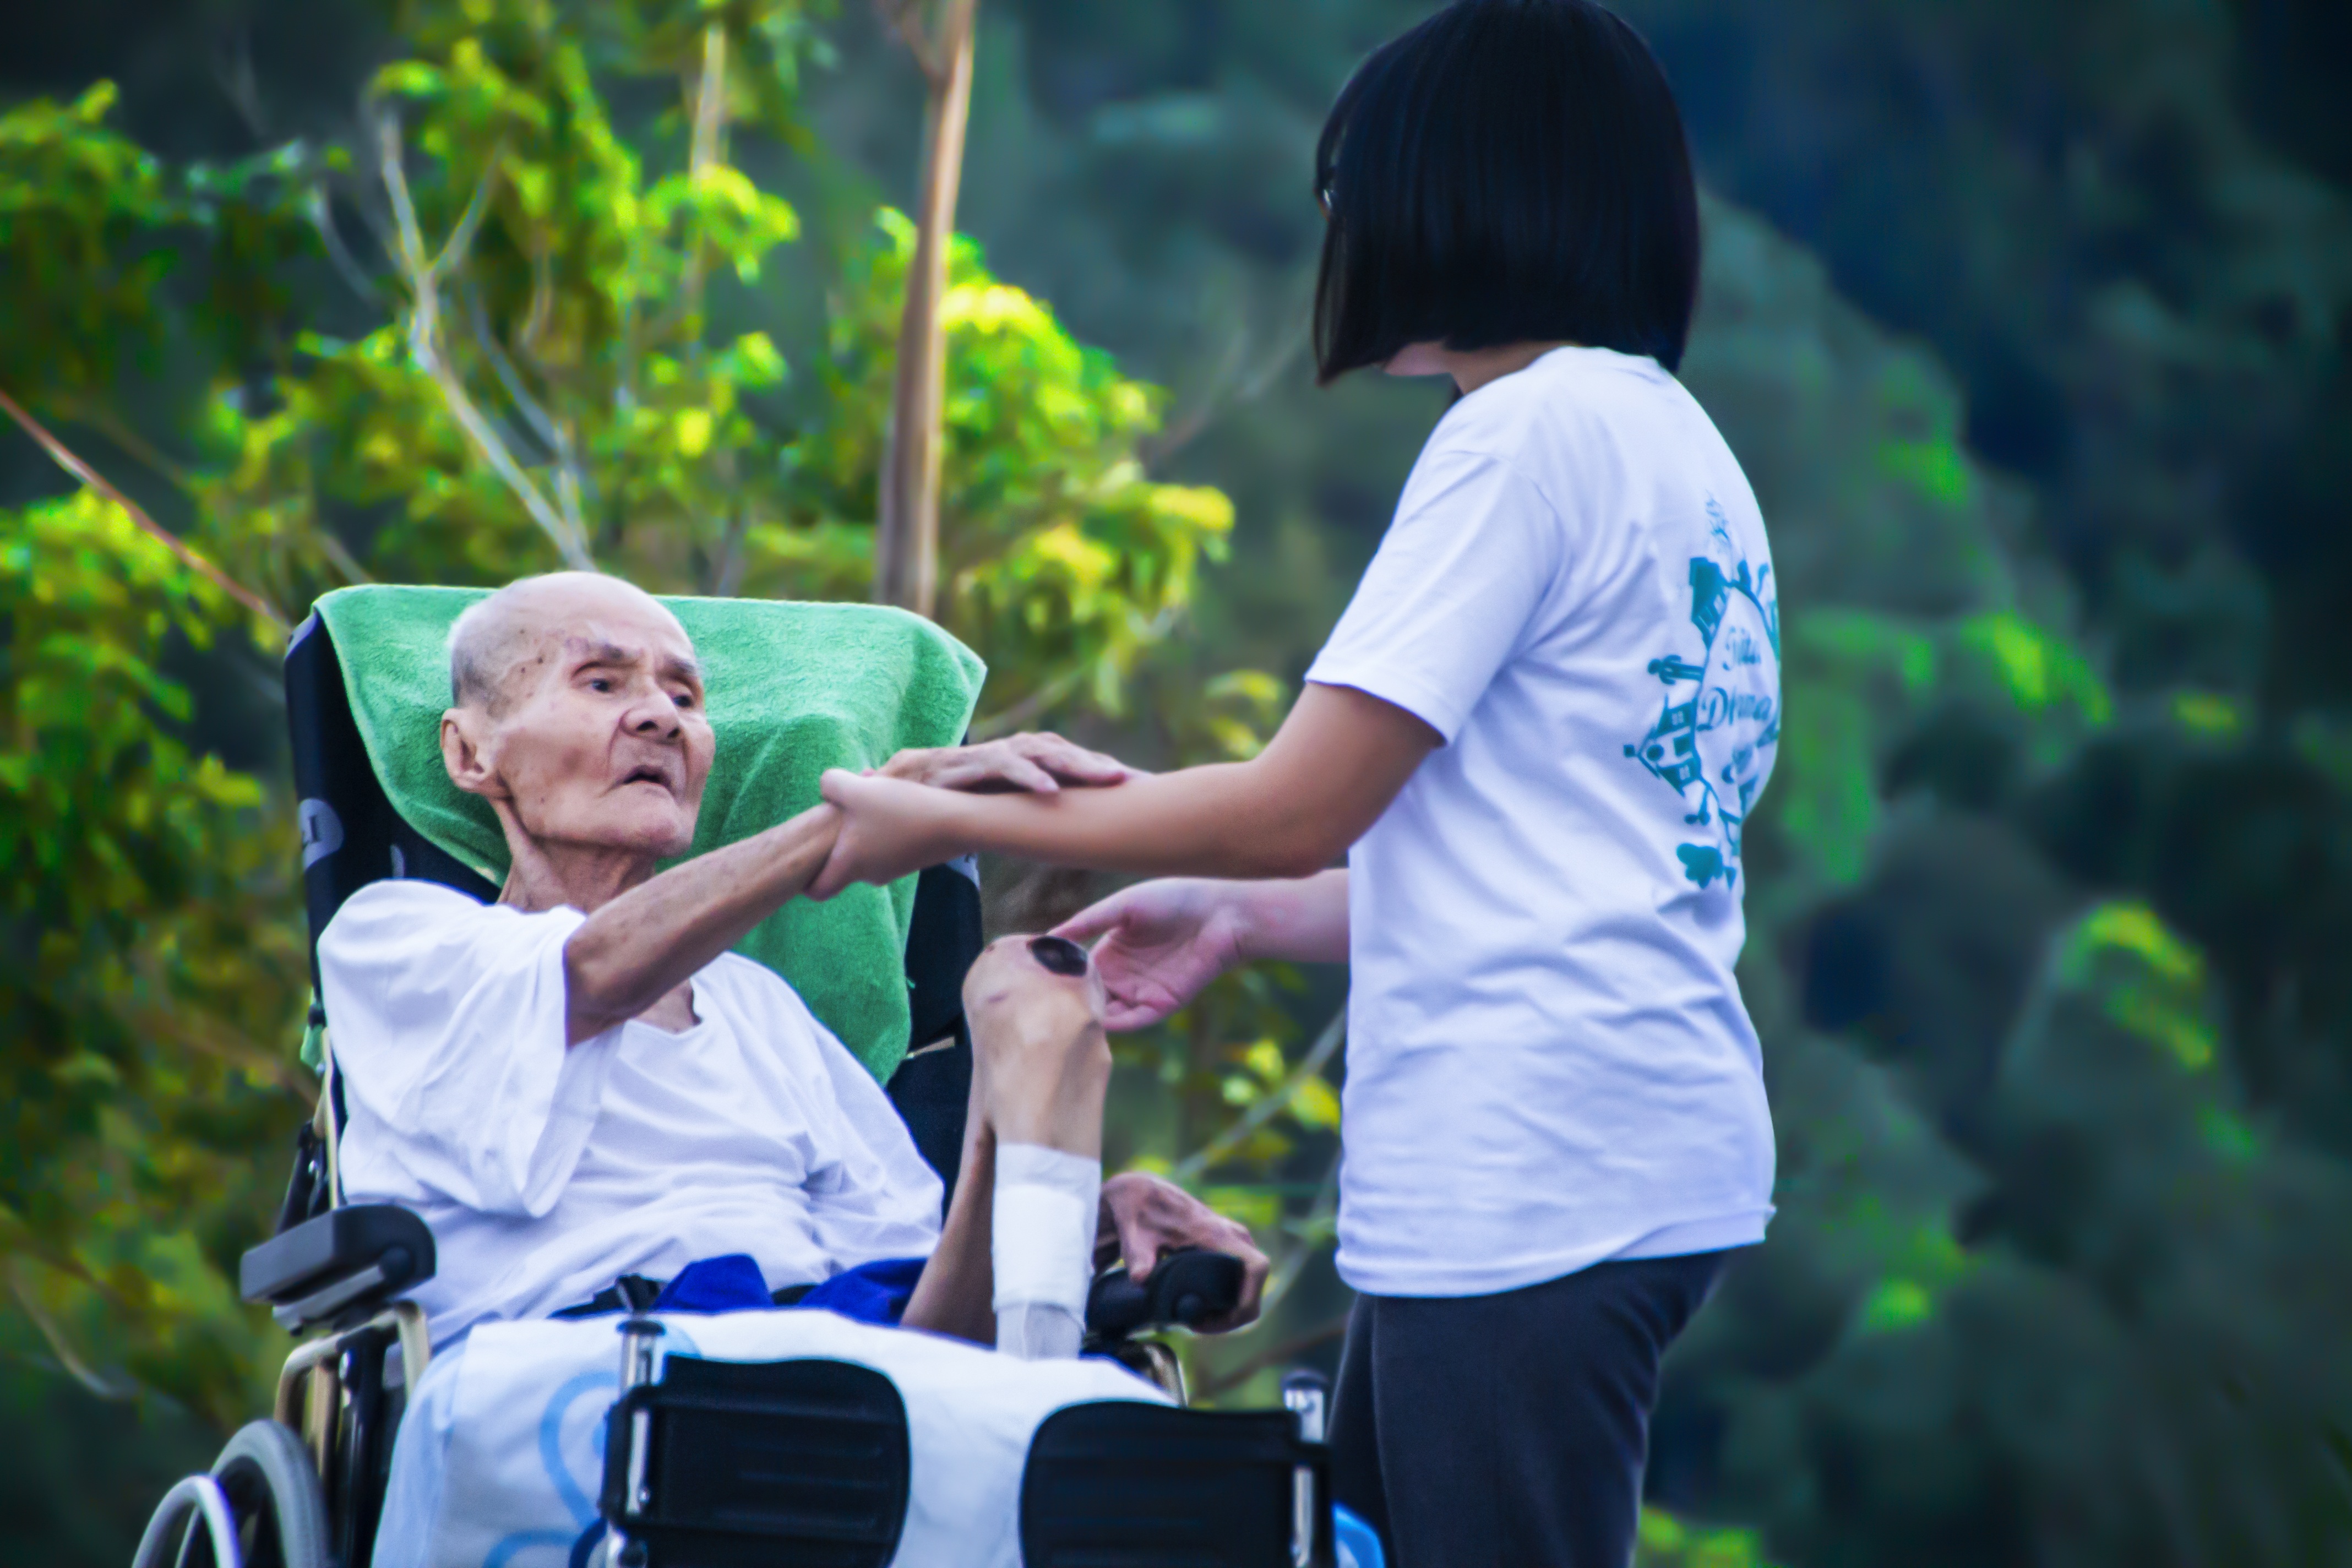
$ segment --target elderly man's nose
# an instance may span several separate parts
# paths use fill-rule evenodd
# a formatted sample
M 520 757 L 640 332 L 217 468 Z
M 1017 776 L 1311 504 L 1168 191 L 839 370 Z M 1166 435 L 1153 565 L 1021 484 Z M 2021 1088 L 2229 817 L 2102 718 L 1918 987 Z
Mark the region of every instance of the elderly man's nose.
M 680 731 L 680 719 L 676 706 L 665 698 L 657 698 L 640 704 L 630 717 L 629 727 L 634 733 L 651 738 L 667 738 L 676 736 Z

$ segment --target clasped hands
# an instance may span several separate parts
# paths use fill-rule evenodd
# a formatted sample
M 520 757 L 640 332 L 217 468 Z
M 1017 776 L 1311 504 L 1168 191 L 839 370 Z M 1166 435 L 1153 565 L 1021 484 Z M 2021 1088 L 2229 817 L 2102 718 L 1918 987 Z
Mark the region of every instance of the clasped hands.
M 960 795 L 1020 792 L 1053 795 L 1066 785 L 1106 789 L 1143 774 L 1115 760 L 1050 734 L 1021 734 L 982 745 L 898 753 L 884 767 L 859 773 L 833 769 L 822 777 L 823 798 L 841 814 L 836 837 L 825 863 L 807 889 L 809 896 L 822 900 L 857 882 L 887 882 L 961 854 L 967 846 L 956 817 Z M 1246 899 L 1234 897 L 1241 885 L 1200 879 L 1161 879 L 1128 888 L 1067 921 L 1055 933 L 1092 946 L 1094 965 L 1105 989 L 1104 1026 L 1114 1033 L 1143 1028 L 1168 1017 L 1216 976 L 1241 961 Z
M 821 780 L 822 797 L 842 814 L 833 850 L 806 892 L 820 901 L 854 884 L 889 882 L 961 853 L 950 817 L 958 795 L 1014 794 L 1054 795 L 1065 787 L 1097 788 L 1114 786 L 1139 773 L 1124 763 L 1053 734 L 1025 732 L 979 744 L 899 752 L 879 769 L 827 771 Z

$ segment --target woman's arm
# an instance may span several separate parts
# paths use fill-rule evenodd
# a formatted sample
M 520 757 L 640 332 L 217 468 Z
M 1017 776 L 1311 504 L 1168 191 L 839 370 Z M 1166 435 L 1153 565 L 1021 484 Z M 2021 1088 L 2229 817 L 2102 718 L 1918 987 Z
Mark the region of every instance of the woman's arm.
M 1269 961 L 1330 963 L 1347 963 L 1349 956 L 1349 871 L 1342 867 L 1303 880 L 1246 882 L 1229 885 L 1240 929 L 1239 952 L 1242 962 Z
M 840 837 L 811 892 L 821 899 L 855 881 L 887 881 L 928 864 L 985 849 L 1052 864 L 1133 872 L 1249 879 L 1308 877 L 1332 865 L 1377 819 L 1441 738 L 1428 724 L 1405 710 L 1352 689 L 1309 684 L 1271 743 L 1254 760 L 1129 779 L 1114 789 L 1017 796 L 974 796 L 838 771 L 824 775 L 824 795 L 845 813 Z

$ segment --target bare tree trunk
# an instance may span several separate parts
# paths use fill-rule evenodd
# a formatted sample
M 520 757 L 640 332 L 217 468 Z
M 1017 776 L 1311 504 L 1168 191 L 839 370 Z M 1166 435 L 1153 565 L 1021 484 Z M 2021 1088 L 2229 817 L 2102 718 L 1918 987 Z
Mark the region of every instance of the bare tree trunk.
M 929 84 L 925 159 L 915 250 L 909 263 L 879 497 L 873 597 L 932 617 L 936 610 L 946 341 L 941 316 L 970 104 L 977 0 L 944 0 L 940 33 L 932 47 L 915 50 Z

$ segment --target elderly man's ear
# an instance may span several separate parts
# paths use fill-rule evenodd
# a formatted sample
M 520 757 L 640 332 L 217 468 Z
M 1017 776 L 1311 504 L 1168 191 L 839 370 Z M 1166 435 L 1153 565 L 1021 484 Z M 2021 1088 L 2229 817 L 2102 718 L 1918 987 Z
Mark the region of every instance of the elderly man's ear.
M 475 709 L 453 708 L 443 714 L 440 728 L 440 742 L 446 767 L 452 781 L 460 789 L 496 802 L 509 799 L 510 791 L 488 762 L 487 725 L 481 713 Z

